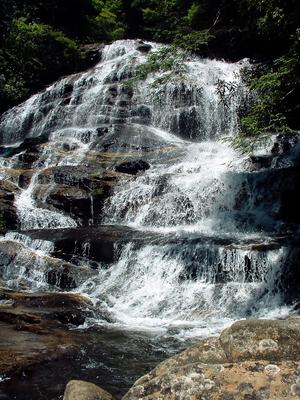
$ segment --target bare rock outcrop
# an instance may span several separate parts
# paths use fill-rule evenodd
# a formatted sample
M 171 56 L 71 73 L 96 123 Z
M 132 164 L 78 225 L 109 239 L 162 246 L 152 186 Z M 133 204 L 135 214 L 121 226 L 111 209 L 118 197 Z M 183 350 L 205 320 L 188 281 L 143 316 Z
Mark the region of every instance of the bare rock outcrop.
M 269 400 L 297 399 L 300 395 L 300 353 L 299 349 L 300 331 L 300 318 L 290 318 L 282 321 L 254 320 L 237 322 L 227 329 L 223 331 L 219 338 L 204 339 L 197 344 L 181 353 L 165 361 L 149 373 L 138 380 L 122 400 L 201 400 Z

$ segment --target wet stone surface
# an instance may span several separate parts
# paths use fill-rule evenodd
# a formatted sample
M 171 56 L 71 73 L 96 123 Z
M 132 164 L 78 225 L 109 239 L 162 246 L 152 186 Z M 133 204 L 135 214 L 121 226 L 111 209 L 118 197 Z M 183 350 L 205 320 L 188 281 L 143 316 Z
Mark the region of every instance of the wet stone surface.
M 0 355 L 1 359 L 0 374 L 5 375 L 15 374 L 20 372 L 26 368 L 40 363 L 50 359 L 58 358 L 62 355 L 74 351 L 78 348 L 76 333 L 69 330 L 68 326 L 82 324 L 90 311 L 91 305 L 87 299 L 80 295 L 73 294 L 45 293 L 38 293 L 14 292 L 6 289 L 0 288 L 0 325 L 1 329 L 0 346 Z

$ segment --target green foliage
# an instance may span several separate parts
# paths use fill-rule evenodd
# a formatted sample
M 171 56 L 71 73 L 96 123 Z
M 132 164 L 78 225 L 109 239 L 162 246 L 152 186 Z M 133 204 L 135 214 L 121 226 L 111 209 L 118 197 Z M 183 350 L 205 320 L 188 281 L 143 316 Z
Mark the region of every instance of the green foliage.
M 201 8 L 200 4 L 192 3 L 188 11 L 186 18 L 187 23 L 192 26 L 196 23 L 201 13 Z
M 200 31 L 193 31 L 187 34 L 182 35 L 180 34 L 177 35 L 174 40 L 174 43 L 178 46 L 192 52 L 200 52 L 200 53 L 207 47 L 210 40 L 214 38 L 214 36 L 208 31 L 210 30 L 204 30 Z
M 137 67 L 136 74 L 140 79 L 145 79 L 149 73 L 156 72 L 162 72 L 173 71 L 177 75 L 182 76 L 186 73 L 186 68 L 185 61 L 187 56 L 187 52 L 180 49 L 174 46 L 164 46 L 156 51 L 149 54 L 146 63 L 142 64 Z
M 271 139 L 269 134 L 267 134 L 254 136 L 250 136 L 242 132 L 238 134 L 238 135 L 230 137 L 225 137 L 224 142 L 228 143 L 232 148 L 236 150 L 240 153 L 246 155 L 252 154 L 256 148 L 260 145 L 264 144 Z
M 119 39 L 124 36 L 126 27 L 124 20 L 122 0 L 12 0 L 1 0 L 0 5 L 0 113 L 24 99 L 34 92 L 63 75 L 75 72 L 84 66 L 84 55 L 80 50 L 80 45 L 97 41 L 107 41 Z
M 181 81 L 185 79 L 187 68 L 186 61 L 188 56 L 188 52 L 178 48 L 174 46 L 162 46 L 159 50 L 149 53 L 146 62 L 139 65 L 135 68 L 134 78 L 129 81 L 128 84 L 132 85 L 147 78 L 149 74 L 156 73 L 160 74 L 160 76 L 156 78 L 152 84 L 153 89 L 168 82 Z
M 97 197 L 97 198 L 101 197 L 105 194 L 104 191 L 103 187 L 98 187 L 94 189 L 92 193 L 93 197 Z
M 0 95 L 1 99 L 9 104 L 22 99 L 25 96 L 33 89 L 37 89 L 41 82 L 54 79 L 62 72 L 62 65 L 64 72 L 71 72 L 74 68 L 74 66 L 79 65 L 81 58 L 81 53 L 76 43 L 59 31 L 53 30 L 53 28 L 44 24 L 33 22 L 29 22 L 23 17 L 12 20 L 10 28 L 7 34 L 6 43 L 7 50 L 0 51 Z
M 237 94 L 238 84 L 235 82 L 226 82 L 225 80 L 221 80 L 219 79 L 216 84 L 216 91 L 220 99 L 220 101 L 223 105 L 224 107 L 228 108 L 230 102 Z
M 150 24 L 152 23 L 156 23 L 156 22 L 160 21 L 161 15 L 156 11 L 149 8 L 146 8 L 142 10 L 143 16 L 145 21 Z
M 279 133 L 290 132 L 292 128 L 296 128 L 296 122 L 293 115 L 294 111 L 289 101 L 290 97 L 295 95 L 295 92 L 299 91 L 300 83 L 300 79 L 297 71 L 299 68 L 299 57 L 295 53 L 278 58 L 274 62 L 265 72 L 256 76 L 248 77 L 248 84 L 254 95 L 255 100 L 247 115 L 241 118 L 241 129 L 245 134 L 252 135 L 262 134 L 266 132 L 272 132 Z
M 93 0 L 93 5 L 97 13 L 97 14 L 93 21 L 94 28 L 93 29 L 93 36 L 99 40 L 115 40 L 120 39 L 124 37 L 126 25 L 122 21 L 122 1 L 120 0 L 103 1 L 99 0 Z

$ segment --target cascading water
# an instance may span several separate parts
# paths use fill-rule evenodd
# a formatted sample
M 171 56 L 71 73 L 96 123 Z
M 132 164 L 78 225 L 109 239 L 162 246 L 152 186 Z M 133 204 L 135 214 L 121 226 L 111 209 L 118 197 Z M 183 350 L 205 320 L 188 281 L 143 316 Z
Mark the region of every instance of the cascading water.
M 23 230 L 75 227 L 78 223 L 69 216 L 47 207 L 47 196 L 57 182 L 55 176 L 45 187 L 43 177 L 51 168 L 69 166 L 89 166 L 94 162 L 99 169 L 114 170 L 115 164 L 138 159 L 146 160 L 150 166 L 148 170 L 135 176 L 125 174 L 114 188 L 113 193 L 105 202 L 101 217 L 104 224 L 129 226 L 138 231 L 155 233 L 156 241 L 147 243 L 128 242 L 119 252 L 118 260 L 109 267 L 102 268 L 79 287 L 80 291 L 90 296 L 99 307 L 98 318 L 91 319 L 90 323 L 107 324 L 142 329 L 162 329 L 172 334 L 189 335 L 204 335 L 217 331 L 233 320 L 254 316 L 278 316 L 289 312 L 276 286 L 285 248 L 259 251 L 248 243 L 262 241 L 262 230 L 258 229 L 258 224 L 264 227 L 264 232 L 270 232 L 276 224 L 265 209 L 257 210 L 257 200 L 250 181 L 245 178 L 241 158 L 222 141 L 223 137 L 236 134 L 238 127 L 238 112 L 248 95 L 239 74 L 246 62 L 232 63 L 194 58 L 187 61 L 187 73 L 184 79 L 163 84 L 158 90 L 153 84 L 158 74 L 152 74 L 143 82 L 131 82 L 135 67 L 146 61 L 146 55 L 137 49 L 139 43 L 129 40 L 116 42 L 104 48 L 101 62 L 87 72 L 65 78 L 4 115 L 0 123 L 0 141 L 8 150 L 18 154 L 15 149 L 26 139 L 35 140 L 43 136 L 42 150 L 32 166 L 35 171 L 27 188 L 21 190 L 15 202 Z M 19 158 L 14 157 L 1 160 L 1 176 L 11 179 L 11 170 L 19 167 Z M 228 96 L 225 105 L 220 100 L 217 87 L 220 82 L 233 86 L 235 95 Z M 91 200 L 92 220 L 94 220 L 95 200 Z M 152 51 L 157 51 L 161 46 L 151 43 Z M 240 239 L 250 242 L 241 246 Z

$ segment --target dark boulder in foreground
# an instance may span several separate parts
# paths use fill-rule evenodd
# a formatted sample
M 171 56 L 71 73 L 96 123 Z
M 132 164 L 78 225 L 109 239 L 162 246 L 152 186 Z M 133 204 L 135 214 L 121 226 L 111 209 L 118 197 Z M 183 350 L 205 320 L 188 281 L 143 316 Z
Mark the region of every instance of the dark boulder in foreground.
M 124 162 L 117 166 L 115 168 L 116 171 L 121 173 L 125 173 L 133 175 L 135 175 L 140 172 L 143 172 L 149 169 L 150 167 L 149 163 L 145 161 L 141 160 L 136 160 L 138 161 L 132 161 Z

